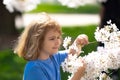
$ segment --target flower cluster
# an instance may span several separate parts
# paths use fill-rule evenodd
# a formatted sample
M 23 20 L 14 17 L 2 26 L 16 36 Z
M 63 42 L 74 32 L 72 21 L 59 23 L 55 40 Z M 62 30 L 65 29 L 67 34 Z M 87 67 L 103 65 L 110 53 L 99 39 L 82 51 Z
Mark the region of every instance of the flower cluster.
M 69 54 L 68 56 L 69 57 L 65 59 L 65 60 L 61 65 L 63 69 L 64 73 L 65 71 L 71 73 L 75 73 L 79 67 L 83 65 L 81 61 L 83 61 L 81 59 L 83 58 L 79 57 L 78 56 L 77 54 L 71 55 L 73 54 Z M 71 42 L 71 37 L 68 36 L 67 38 L 66 36 L 63 42 L 63 46 L 65 49 L 66 50 L 70 49 L 70 48 L 75 50 L 76 50 L 77 53 L 79 50 L 79 49 L 75 43 L 74 43 L 71 45 L 70 46 Z M 78 64 L 79 63 L 81 64 Z M 69 48 L 68 48 L 68 47 L 69 47 Z
M 120 47 L 120 43 L 119 45 L 120 41 L 120 32 L 116 25 L 111 23 L 111 21 L 107 22 L 109 24 L 107 25 L 103 28 L 102 27 L 100 30 L 98 26 L 95 33 L 95 39 L 99 42 L 105 43 L 104 44 L 106 49 L 107 48 L 113 48 Z
M 25 11 L 29 11 L 36 8 L 37 5 L 40 4 L 41 0 L 3 0 L 3 4 L 5 4 L 7 9 L 11 12 L 14 12 L 16 10 L 17 11 L 24 12 Z M 91 4 L 101 2 L 105 2 L 108 0 L 57 0 L 63 5 L 65 5 L 72 8 L 75 8 L 79 6 L 83 6 L 87 4 Z
M 98 47 L 97 50 L 98 51 L 94 51 L 83 57 L 85 61 L 86 63 L 87 61 L 87 65 L 86 72 L 82 79 L 80 80 L 89 80 L 87 79 L 92 80 L 93 80 L 100 75 L 101 71 L 105 71 L 108 72 L 108 69 L 118 69 L 120 66 L 120 61 L 119 63 L 120 57 L 120 49 L 118 48 L 114 49 L 116 48 L 112 49 L 106 49 L 103 47 Z M 111 79 L 106 79 L 109 80 Z
M 88 53 L 88 55 L 81 57 L 80 55 L 79 57 L 75 56 L 68 56 L 68 58 L 63 62 L 62 66 L 63 70 L 69 72 L 73 74 L 70 76 L 73 76 L 75 71 L 79 68 L 78 67 L 82 66 L 80 60 L 83 59 L 84 59 L 87 64 L 87 67 L 85 71 L 85 75 L 80 79 L 83 80 L 97 80 L 96 78 L 100 76 L 102 70 L 103 71 L 104 71 L 108 73 L 108 69 L 116 69 L 120 68 L 120 32 L 116 26 L 116 25 L 111 23 L 111 21 L 107 23 L 109 24 L 107 25 L 103 28 L 99 29 L 98 27 L 96 30 L 95 35 L 95 39 L 99 42 L 100 42 L 104 43 L 104 47 L 102 47 L 98 46 L 96 51 L 92 51 L 91 53 Z M 108 76 L 107 75 L 106 80 L 113 80 Z M 98 78 L 101 79 L 101 78 L 102 77 Z M 77 68 L 76 66 L 77 64 Z M 81 66 L 78 66 L 79 65 Z
M 65 59 L 65 60 L 61 65 L 63 69 L 64 73 L 65 71 L 71 73 L 75 73 L 80 66 L 83 66 L 82 61 L 81 63 L 82 59 L 82 58 L 77 56 L 77 54 L 74 55 L 70 54 L 69 53 L 68 58 Z M 77 57 L 78 57 L 78 58 L 77 59 Z M 79 63 L 81 64 L 78 64 Z
M 67 38 L 66 36 L 63 42 L 63 47 L 67 50 L 68 45 L 70 45 L 71 41 L 71 37 L 68 36 Z
M 37 4 L 39 4 L 41 0 L 3 0 L 3 4 L 5 4 L 7 9 L 10 11 L 8 12 L 14 12 L 15 10 L 18 11 L 22 12 L 27 11 L 29 11 L 35 8 L 36 8 Z
M 57 0 L 63 5 L 65 5 L 72 8 L 75 8 L 79 6 L 83 6 L 87 4 L 91 4 L 99 2 L 99 3 L 108 1 L 106 0 Z

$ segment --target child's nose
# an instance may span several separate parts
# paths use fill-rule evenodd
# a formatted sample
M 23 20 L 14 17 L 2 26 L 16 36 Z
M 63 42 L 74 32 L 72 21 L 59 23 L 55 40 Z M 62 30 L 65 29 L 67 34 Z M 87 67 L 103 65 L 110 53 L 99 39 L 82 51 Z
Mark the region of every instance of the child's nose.
M 59 45 L 60 44 L 60 40 L 56 39 L 55 43 L 57 44 L 55 45 Z

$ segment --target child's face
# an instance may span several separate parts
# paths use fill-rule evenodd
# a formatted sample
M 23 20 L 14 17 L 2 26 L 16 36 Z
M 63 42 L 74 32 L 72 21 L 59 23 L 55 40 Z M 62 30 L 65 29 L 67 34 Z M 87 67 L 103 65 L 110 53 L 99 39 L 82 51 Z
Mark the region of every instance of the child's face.
M 43 52 L 48 54 L 51 55 L 57 52 L 58 51 L 61 44 L 61 36 L 57 31 L 51 30 L 46 33 L 45 38 L 43 44 L 42 50 Z

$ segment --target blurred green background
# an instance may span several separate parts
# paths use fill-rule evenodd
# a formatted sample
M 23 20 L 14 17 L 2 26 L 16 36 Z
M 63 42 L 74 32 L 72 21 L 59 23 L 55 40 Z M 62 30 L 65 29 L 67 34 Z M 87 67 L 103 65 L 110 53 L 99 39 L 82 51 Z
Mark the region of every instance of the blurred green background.
M 0 80 L 22 80 L 23 73 L 24 67 L 26 63 L 26 61 L 19 57 L 15 54 L 14 54 L 12 49 L 7 48 L 5 49 L 0 51 Z M 26 13 L 31 13 L 29 14 L 42 12 L 53 13 L 58 13 L 56 14 L 65 13 L 72 13 L 70 14 L 76 13 L 81 14 L 79 13 L 94 14 L 98 14 L 100 9 L 100 6 L 98 5 L 91 5 L 81 6 L 77 8 L 68 8 L 68 7 L 57 4 L 45 4 L 47 3 L 38 5 L 38 7 L 34 10 Z M 89 39 L 90 42 L 95 41 L 94 36 L 94 32 L 96 28 L 99 25 L 97 24 L 90 24 L 92 25 L 81 26 L 77 25 L 79 26 L 70 26 L 72 27 L 66 26 L 62 26 L 63 36 L 63 38 L 67 36 L 73 37 L 72 38 L 73 41 L 77 36 L 78 35 L 80 34 L 84 34 L 88 35 Z M 83 50 L 85 52 L 80 55 L 83 56 L 90 52 L 94 50 L 96 50 L 97 44 L 98 43 L 94 43 L 84 47 Z M 65 73 L 61 72 L 62 74 L 62 79 L 60 80 L 67 80 L 68 73 Z M 23 29 L 19 29 L 19 34 L 21 33 Z M 61 51 L 63 48 L 64 47 L 61 47 Z
M 38 7 L 37 8 L 33 10 L 28 12 L 29 13 L 36 13 L 37 11 L 37 13 L 41 12 L 45 11 L 43 12 L 52 13 L 59 13 L 57 14 L 64 13 L 70 13 L 68 14 L 72 13 L 71 14 L 75 13 L 79 13 L 82 14 L 80 13 L 93 14 L 98 14 L 100 9 L 100 5 L 99 4 L 95 4 L 93 5 L 89 4 L 84 6 L 80 6 L 76 8 L 70 8 L 66 6 L 62 6 L 61 4 L 51 4 L 46 3 L 38 5 Z

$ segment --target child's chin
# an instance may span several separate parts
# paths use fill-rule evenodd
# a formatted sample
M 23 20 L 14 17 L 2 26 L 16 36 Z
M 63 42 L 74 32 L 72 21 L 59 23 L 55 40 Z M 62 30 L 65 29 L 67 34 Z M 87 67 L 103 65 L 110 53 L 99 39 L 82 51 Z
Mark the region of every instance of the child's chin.
M 51 54 L 55 54 L 59 51 L 55 51 Z

